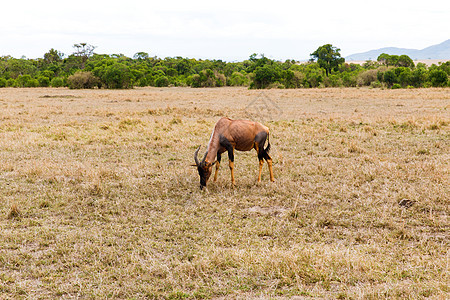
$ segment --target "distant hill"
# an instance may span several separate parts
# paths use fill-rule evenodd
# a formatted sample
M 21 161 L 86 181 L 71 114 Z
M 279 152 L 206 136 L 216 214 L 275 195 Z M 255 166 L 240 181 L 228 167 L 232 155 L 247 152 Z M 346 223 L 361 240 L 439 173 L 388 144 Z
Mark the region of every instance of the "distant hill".
M 425 48 L 421 50 L 391 47 L 381 48 L 382 49 L 373 50 L 362 53 L 353 54 L 345 57 L 346 61 L 355 61 L 376 60 L 380 54 L 385 53 L 392 55 L 408 55 L 411 59 L 415 60 L 432 59 L 442 59 L 446 60 L 450 59 L 450 39 L 442 43 Z

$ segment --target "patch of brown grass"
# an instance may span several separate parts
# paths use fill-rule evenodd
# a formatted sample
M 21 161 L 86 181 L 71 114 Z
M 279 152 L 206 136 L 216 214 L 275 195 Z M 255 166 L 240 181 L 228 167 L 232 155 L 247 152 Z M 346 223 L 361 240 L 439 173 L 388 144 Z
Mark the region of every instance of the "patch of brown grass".
M 19 218 L 21 214 L 20 213 L 19 208 L 18 210 L 17 204 L 13 203 L 15 204 L 12 204 L 9 212 L 7 218 L 10 219 L 15 219 Z

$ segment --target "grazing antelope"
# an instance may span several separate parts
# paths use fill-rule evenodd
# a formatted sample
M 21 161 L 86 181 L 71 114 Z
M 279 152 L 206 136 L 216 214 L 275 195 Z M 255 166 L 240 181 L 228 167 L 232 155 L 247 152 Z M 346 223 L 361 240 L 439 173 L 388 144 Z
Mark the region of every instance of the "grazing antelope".
M 254 148 L 257 152 L 259 161 L 259 169 L 258 182 L 261 182 L 261 177 L 262 167 L 265 159 L 267 162 L 270 174 L 270 180 L 274 182 L 274 177 L 272 167 L 272 160 L 268 153 L 270 149 L 269 133 L 269 129 L 265 126 L 257 122 L 245 120 L 232 120 L 223 116 L 216 124 L 213 131 L 204 156 L 201 162 L 197 159 L 200 146 L 196 150 L 194 155 L 195 165 L 197 167 L 200 177 L 200 189 L 204 188 L 212 172 L 212 167 L 216 164 L 214 179 L 214 183 L 217 179 L 221 158 L 221 154 L 227 151 L 229 159 L 229 166 L 231 173 L 231 180 L 233 185 L 235 185 L 234 172 L 234 149 L 241 151 L 249 151 Z M 264 149 L 266 138 L 268 141 L 267 147 Z

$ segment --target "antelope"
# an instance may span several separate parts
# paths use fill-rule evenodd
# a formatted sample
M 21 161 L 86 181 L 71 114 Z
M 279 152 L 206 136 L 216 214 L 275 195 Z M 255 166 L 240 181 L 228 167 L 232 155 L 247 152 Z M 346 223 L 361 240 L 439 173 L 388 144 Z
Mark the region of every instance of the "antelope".
M 215 164 L 215 169 L 214 182 L 217 181 L 219 167 L 221 162 L 221 155 L 226 151 L 228 152 L 229 166 L 231 173 L 231 181 L 233 186 L 235 185 L 234 170 L 234 150 L 243 151 L 248 151 L 255 149 L 257 153 L 259 161 L 259 169 L 258 182 L 261 182 L 261 176 L 264 159 L 267 162 L 270 175 L 270 179 L 273 183 L 274 177 L 272 167 L 272 160 L 268 153 L 270 149 L 269 133 L 269 129 L 265 126 L 257 122 L 246 120 L 232 120 L 226 117 L 222 117 L 216 124 L 211 135 L 204 157 L 200 162 L 197 156 L 201 146 L 198 147 L 194 154 L 195 165 L 200 176 L 200 190 L 207 186 L 206 185 L 212 172 L 212 168 Z M 263 147 L 267 139 L 268 143 L 266 148 Z

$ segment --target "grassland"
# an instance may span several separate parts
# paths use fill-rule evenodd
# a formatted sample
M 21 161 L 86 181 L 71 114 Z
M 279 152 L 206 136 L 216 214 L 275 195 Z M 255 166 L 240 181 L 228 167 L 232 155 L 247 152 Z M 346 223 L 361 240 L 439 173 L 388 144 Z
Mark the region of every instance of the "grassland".
M 0 89 L 0 299 L 101 298 L 169 298 L 235 298 L 318 297 L 332 299 L 426 298 L 449 299 L 450 222 L 449 217 L 450 89 L 383 90 L 371 89 L 321 89 L 257 91 L 240 88 L 199 89 L 179 88 L 149 88 L 124 91 L 48 89 Z M 204 150 L 215 122 L 223 115 L 233 118 L 252 118 L 263 121 L 270 129 L 276 183 L 270 183 L 265 165 L 262 184 L 256 184 L 258 165 L 255 153 L 237 152 L 235 156 L 236 187 L 232 189 L 228 167 L 221 168 L 218 183 L 209 183 L 208 191 L 200 191 L 198 175 L 192 166 L 194 150 L 201 144 Z

